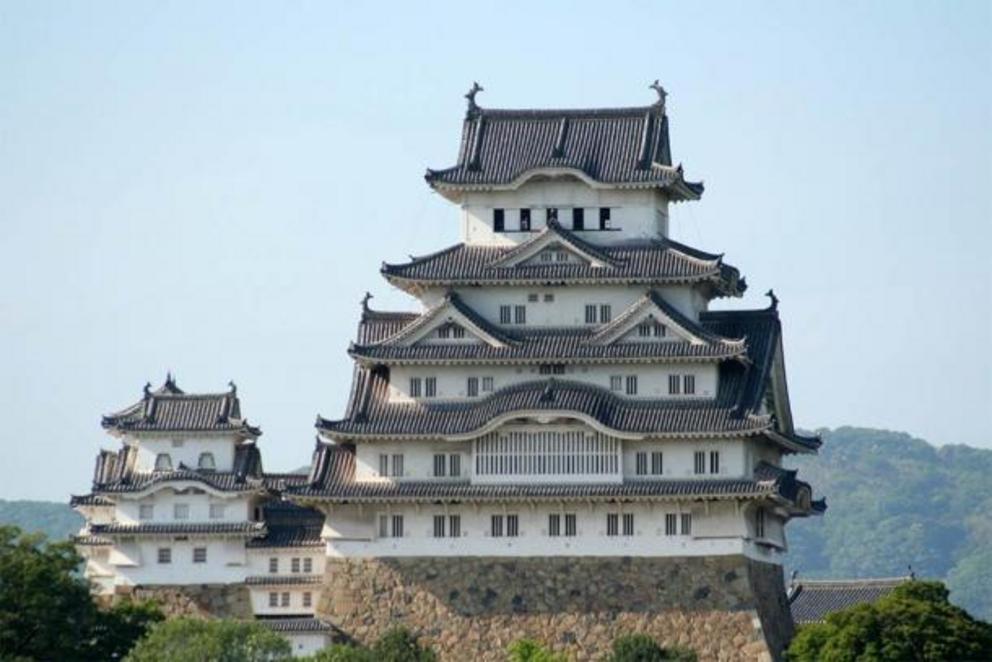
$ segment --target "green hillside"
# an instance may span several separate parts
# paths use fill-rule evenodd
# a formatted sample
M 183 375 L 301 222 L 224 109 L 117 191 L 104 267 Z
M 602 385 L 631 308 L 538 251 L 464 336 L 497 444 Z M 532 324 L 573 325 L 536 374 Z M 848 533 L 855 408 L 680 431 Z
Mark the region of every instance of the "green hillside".
M 44 533 L 51 539 L 64 539 L 78 531 L 82 525 L 84 519 L 74 511 L 66 504 L 42 501 L 30 501 L 22 500 L 10 501 L 0 500 L 0 525 L 15 525 L 26 531 L 40 531 Z
M 800 469 L 800 477 L 812 483 L 817 494 L 826 496 L 829 509 L 824 517 L 793 521 L 788 528 L 790 544 L 789 566 L 808 578 L 835 578 L 906 575 L 910 564 L 918 576 L 946 579 L 954 601 L 985 620 L 992 620 L 992 451 L 957 445 L 937 448 L 903 433 L 849 427 L 819 431 L 825 440 L 819 456 L 793 458 L 790 464 Z
M 958 445 L 937 448 L 903 433 L 857 428 L 818 431 L 825 440 L 819 456 L 791 458 L 791 465 L 800 469 L 800 476 L 813 484 L 817 494 L 827 496 L 829 510 L 824 517 L 793 521 L 789 527 L 790 553 L 787 564 L 807 578 L 904 576 L 910 563 L 919 576 L 947 580 L 954 601 L 985 620 L 992 620 L 992 451 Z M 27 530 L 40 530 L 54 538 L 64 538 L 79 529 L 82 519 L 65 504 L 31 501 L 0 501 L 0 523 L 13 523 Z

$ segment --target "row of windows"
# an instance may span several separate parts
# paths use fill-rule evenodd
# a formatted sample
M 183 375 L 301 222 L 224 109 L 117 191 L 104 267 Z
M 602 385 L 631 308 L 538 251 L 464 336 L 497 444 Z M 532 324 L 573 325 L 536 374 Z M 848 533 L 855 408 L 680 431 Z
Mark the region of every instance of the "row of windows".
M 308 574 L 313 571 L 313 559 L 306 557 L 294 557 L 290 559 L 290 572 L 293 574 L 303 573 Z M 280 569 L 280 561 L 279 557 L 269 557 L 268 570 L 270 574 L 278 574 Z
M 701 475 L 707 473 L 706 451 L 696 451 L 694 454 L 694 474 Z M 720 474 L 720 451 L 709 451 L 709 463 L 708 465 L 710 474 Z
M 452 323 L 448 323 L 441 326 L 437 329 L 437 337 L 445 339 L 451 338 L 460 339 L 465 337 L 465 328 L 457 324 Z
M 545 534 L 550 537 L 575 537 L 577 533 L 577 515 L 573 513 L 551 513 L 548 517 L 548 525 Z M 520 536 L 519 514 L 493 514 L 490 519 L 490 537 L 496 538 L 509 537 L 516 537 Z M 635 517 L 633 513 L 606 513 L 606 536 L 635 536 Z M 438 538 L 452 537 L 456 538 L 462 536 L 461 515 L 434 515 L 433 520 L 433 537 Z M 667 513 L 665 517 L 664 532 L 666 536 L 691 535 L 692 519 L 691 513 Z M 404 515 L 379 515 L 379 538 L 404 538 Z
M 173 504 L 173 518 L 177 520 L 188 520 L 190 515 L 190 509 L 189 504 L 181 503 Z M 213 503 L 209 505 L 209 515 L 210 519 L 223 519 L 225 514 L 226 504 Z M 139 519 L 144 520 L 150 520 L 154 519 L 154 504 L 141 504 L 139 507 Z
M 437 397 L 437 377 L 411 377 L 409 381 L 409 393 L 410 397 L 417 398 L 421 397 L 430 398 Z M 480 392 L 489 393 L 494 390 L 494 378 L 491 376 L 480 377 L 475 376 L 466 378 L 466 392 L 468 397 L 475 397 L 479 396 Z
M 635 457 L 635 475 L 660 475 L 664 474 L 663 453 L 659 451 L 650 452 L 636 452 Z M 695 451 L 694 456 L 694 474 L 702 475 L 707 473 L 707 466 L 711 474 L 720 474 L 720 451 L 709 451 L 709 461 L 707 465 L 707 455 L 705 451 Z
M 172 564 L 172 548 L 167 547 L 163 547 L 157 549 L 157 562 L 160 564 Z M 198 564 L 207 562 L 207 547 L 196 547 L 192 549 L 192 562 Z
M 379 454 L 379 476 L 386 476 L 402 477 L 404 474 L 404 458 L 403 454 Z
M 268 597 L 268 607 L 289 607 L 291 604 L 291 592 L 269 592 Z M 302 593 L 301 606 L 307 608 L 312 607 L 312 592 L 307 591 Z
M 584 208 L 576 207 L 571 210 L 572 229 L 579 231 L 594 229 L 604 231 L 613 229 L 611 223 L 611 209 L 607 207 L 598 207 L 598 226 L 586 227 L 586 216 Z M 524 232 L 532 231 L 532 210 L 528 208 L 518 209 L 518 221 L 517 230 Z M 494 232 L 501 232 L 512 231 L 506 225 L 506 209 L 496 208 L 493 212 L 493 226 Z M 554 207 L 545 208 L 545 218 L 547 223 L 559 222 L 559 209 Z
M 499 310 L 499 323 L 506 325 L 512 324 L 521 325 L 526 324 L 526 316 L 527 308 L 523 305 L 500 305 Z
M 611 305 L 607 304 L 587 304 L 585 307 L 585 323 L 587 324 L 606 323 L 610 322 L 612 318 L 612 312 Z
M 209 452 L 202 452 L 199 456 L 197 465 L 198 469 L 208 471 L 216 470 L 216 462 L 213 454 Z M 160 453 L 156 455 L 155 466 L 155 471 L 173 471 L 173 465 L 171 456 L 167 453 Z
M 694 395 L 696 391 L 695 386 L 695 375 L 669 375 L 668 382 L 668 395 Z M 637 395 L 638 391 L 638 379 L 637 375 L 614 375 L 610 377 L 610 389 L 615 392 L 623 392 L 629 395 Z
M 435 454 L 433 458 L 433 475 L 436 477 L 457 477 L 461 476 L 461 454 Z

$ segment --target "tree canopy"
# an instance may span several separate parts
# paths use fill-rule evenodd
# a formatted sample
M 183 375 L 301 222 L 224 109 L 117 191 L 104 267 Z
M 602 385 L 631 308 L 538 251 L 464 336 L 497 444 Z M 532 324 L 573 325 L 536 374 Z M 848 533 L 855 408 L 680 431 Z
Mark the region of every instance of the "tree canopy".
M 259 623 L 228 620 L 203 620 L 191 618 L 177 618 L 157 624 L 136 644 L 126 658 L 127 662 L 281 662 L 291 658 L 291 646 L 287 640 Z
M 803 626 L 789 647 L 788 656 L 792 662 L 920 662 L 987 660 L 992 653 L 992 625 L 974 619 L 965 611 L 949 603 L 947 587 L 938 582 L 910 581 L 900 586 L 874 604 L 863 604 L 829 615 L 823 623 Z
M 6 660 L 43 660 L 62 659 L 107 661 L 120 659 L 151 624 L 161 620 L 163 616 L 156 606 L 125 601 L 108 610 L 100 610 L 92 600 L 88 583 L 75 572 L 82 561 L 70 542 L 47 542 L 43 534 L 24 534 L 15 527 L 0 527 L 0 648 Z

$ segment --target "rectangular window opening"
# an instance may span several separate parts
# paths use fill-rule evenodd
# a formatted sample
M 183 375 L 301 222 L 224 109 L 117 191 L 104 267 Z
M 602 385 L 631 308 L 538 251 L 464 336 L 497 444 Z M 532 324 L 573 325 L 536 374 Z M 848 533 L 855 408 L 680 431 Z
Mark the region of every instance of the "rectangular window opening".
M 493 226 L 494 232 L 501 233 L 505 231 L 505 214 L 504 209 L 497 208 L 493 210 Z

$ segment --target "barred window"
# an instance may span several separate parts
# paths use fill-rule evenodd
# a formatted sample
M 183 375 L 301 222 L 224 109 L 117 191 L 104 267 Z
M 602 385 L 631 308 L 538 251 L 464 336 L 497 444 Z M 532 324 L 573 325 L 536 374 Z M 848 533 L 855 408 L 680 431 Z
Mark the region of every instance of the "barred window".
M 631 513 L 624 513 L 623 516 L 623 536 L 634 536 L 634 515 Z
M 711 451 L 709 456 L 710 462 L 710 474 L 720 474 L 720 455 L 719 451 Z
M 682 513 L 681 516 L 681 535 L 691 535 L 692 523 L 692 517 L 691 513 Z
M 283 592 L 281 595 L 281 607 L 290 607 L 290 592 Z
M 526 305 L 515 305 L 514 308 L 514 323 L 519 325 L 526 324 Z
M 560 375 L 565 374 L 565 364 L 541 364 L 539 367 L 539 374 L 544 375 Z
M 446 517 L 443 515 L 435 515 L 433 518 L 433 536 L 436 538 L 441 538 L 445 537 L 446 525 Z
M 277 592 L 270 592 L 268 595 L 268 601 L 269 607 L 278 607 L 278 597 L 279 597 Z
M 548 536 L 561 536 L 561 515 L 556 513 L 549 515 Z
M 647 321 L 638 324 L 638 337 L 647 337 L 651 335 L 652 327 L 651 323 Z
M 688 374 L 690 375 L 684 375 L 683 380 L 683 390 L 684 394 L 689 395 L 695 394 L 695 375 Z
M 207 563 L 207 548 L 203 547 L 197 547 L 193 548 L 192 555 L 192 563 Z
M 626 378 L 626 395 L 636 395 L 638 391 L 638 379 L 636 375 L 628 375 Z
M 596 314 L 597 310 L 596 306 L 591 304 L 585 306 L 585 324 L 595 324 L 597 320 L 597 316 Z
M 482 392 L 492 392 L 494 389 L 494 378 L 490 376 L 488 377 L 482 377 Z
M 667 333 L 667 329 L 665 325 L 656 322 L 653 327 L 653 335 L 656 337 L 666 337 Z
M 599 309 L 600 313 L 600 323 L 606 323 L 610 321 L 612 317 L 611 312 L 611 306 L 608 304 L 602 304 Z
M 460 464 L 461 466 L 461 455 L 457 454 L 451 454 L 449 457 L 449 475 L 452 477 L 457 477 L 461 475 Z
M 519 518 L 517 514 L 506 515 L 506 535 L 509 537 L 517 537 L 519 534 Z
M 454 538 L 461 537 L 461 519 L 460 515 L 449 515 L 449 536 Z
M 437 393 L 437 382 L 436 377 L 427 377 L 424 384 L 425 388 L 425 397 L 431 398 L 436 397 Z
M 303 558 L 303 573 L 312 573 L 313 567 L 313 563 L 311 558 Z
M 479 394 L 479 381 L 478 377 L 468 377 L 467 380 L 467 393 L 468 397 L 477 397 Z
M 446 339 L 450 337 L 452 328 L 451 325 L 445 324 L 437 329 L 437 335 L 439 338 Z
M 385 538 L 389 536 L 389 520 L 388 516 L 384 515 L 380 515 L 379 518 L 379 534 L 378 534 L 380 538 Z
M 404 456 L 401 454 L 393 454 L 392 457 L 392 475 L 395 477 L 402 477 L 404 474 Z
M 647 452 L 637 452 L 635 458 L 636 458 L 635 465 L 635 471 L 636 475 L 647 475 Z
M 402 515 L 393 515 L 391 523 L 391 535 L 395 538 L 401 538 L 404 534 L 404 519 Z
M 502 537 L 504 530 L 504 517 L 501 515 L 491 515 L 491 531 L 490 533 L 492 537 Z
M 304 592 L 302 596 L 302 607 L 308 608 L 312 606 L 312 592 Z
M 409 381 L 409 395 L 414 398 L 421 397 L 422 391 L 422 379 L 419 377 L 411 377 Z
M 555 251 L 550 250 L 546 250 L 541 252 L 541 261 L 546 262 L 550 262 L 554 261 L 555 257 Z
M 694 473 L 698 475 L 705 473 L 706 466 L 706 462 L 705 453 L 702 451 L 696 451 L 694 454 Z
M 619 375 L 615 375 L 610 377 L 610 389 L 613 391 L 621 391 L 623 388 L 623 377 Z
M 501 305 L 499 308 L 499 318 L 501 324 L 511 324 L 511 305 Z
M 529 293 L 528 296 L 528 302 L 538 302 L 540 298 L 538 293 Z
M 291 559 L 291 573 L 296 574 L 300 572 L 301 562 L 300 558 L 295 557 Z
M 607 513 L 607 536 L 617 536 L 619 533 L 619 518 L 618 514 L 614 513 Z
M 159 564 L 171 564 L 172 552 L 171 548 L 158 548 L 157 553 L 157 560 Z
M 547 303 L 548 302 L 553 302 L 554 300 L 554 294 L 552 293 L 545 293 L 543 296 L 543 301 Z
M 577 532 L 577 522 L 575 514 L 565 514 L 565 536 L 572 537 L 576 536 Z
M 668 393 L 671 395 L 678 395 L 680 392 L 680 375 L 669 375 L 668 380 Z
M 465 330 L 463 326 L 457 325 L 452 325 L 452 336 L 457 339 L 465 338 Z
M 673 536 L 677 535 L 677 523 L 678 525 L 677 516 L 675 513 L 667 513 L 665 516 L 665 536 Z
M 446 474 L 446 458 L 445 454 L 435 454 L 433 457 L 433 468 L 435 477 L 444 477 Z
M 209 515 L 210 519 L 223 519 L 225 515 L 226 505 L 224 504 L 213 503 L 209 505 Z
M 278 574 L 278 569 L 279 561 L 278 557 L 270 557 L 268 564 L 268 570 L 270 574 Z
M 139 519 L 144 520 L 149 520 L 153 518 L 154 510 L 154 505 L 150 504 L 141 504 L 139 507 Z
M 389 476 L 389 456 L 386 454 L 379 454 L 379 476 Z
M 765 519 L 766 517 L 764 508 L 759 508 L 755 514 L 755 538 L 765 538 Z
M 663 474 L 663 453 L 659 451 L 651 452 L 651 473 L 654 475 L 659 475 Z
M 188 504 L 174 504 L 174 519 L 179 520 L 189 520 L 189 515 L 190 510 Z

